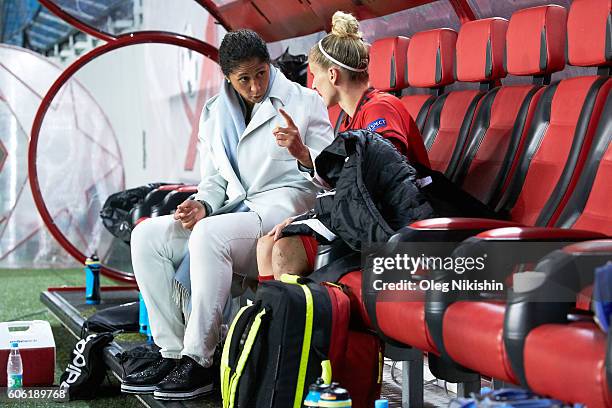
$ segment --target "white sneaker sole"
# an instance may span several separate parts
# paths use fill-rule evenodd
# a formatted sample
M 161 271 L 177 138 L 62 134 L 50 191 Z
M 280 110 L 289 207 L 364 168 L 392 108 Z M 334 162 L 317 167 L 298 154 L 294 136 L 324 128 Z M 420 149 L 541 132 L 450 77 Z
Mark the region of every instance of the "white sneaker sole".
M 140 386 L 136 385 L 121 384 L 121 390 L 123 393 L 138 394 L 150 394 L 154 392 L 157 386 L 155 385 Z
M 191 391 L 181 392 L 165 392 L 156 390 L 153 394 L 155 399 L 162 400 L 185 400 L 192 399 L 208 394 L 212 392 L 214 387 L 213 384 L 210 384 Z

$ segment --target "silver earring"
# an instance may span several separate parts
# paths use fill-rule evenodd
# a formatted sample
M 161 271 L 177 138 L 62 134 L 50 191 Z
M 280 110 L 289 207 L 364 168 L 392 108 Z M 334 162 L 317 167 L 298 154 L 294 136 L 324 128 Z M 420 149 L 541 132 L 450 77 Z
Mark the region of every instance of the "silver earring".
M 226 78 L 227 83 L 231 83 L 230 79 L 228 78 Z

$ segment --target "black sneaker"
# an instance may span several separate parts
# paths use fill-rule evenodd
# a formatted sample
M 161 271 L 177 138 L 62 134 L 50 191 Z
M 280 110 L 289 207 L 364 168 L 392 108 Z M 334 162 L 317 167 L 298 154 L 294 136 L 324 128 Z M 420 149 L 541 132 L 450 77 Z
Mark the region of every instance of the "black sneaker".
M 186 400 L 209 394 L 213 391 L 215 378 L 219 376 L 219 371 L 213 367 L 206 368 L 200 365 L 191 358 L 187 356 L 183 356 L 176 368 L 163 379 L 157 386 L 154 392 L 154 398 L 161 400 Z
M 130 374 L 123 379 L 121 386 L 121 391 L 125 393 L 132 393 L 136 394 L 147 393 L 153 393 L 158 383 L 164 379 L 170 372 L 175 369 L 180 360 L 165 358 L 161 358 L 142 371 Z

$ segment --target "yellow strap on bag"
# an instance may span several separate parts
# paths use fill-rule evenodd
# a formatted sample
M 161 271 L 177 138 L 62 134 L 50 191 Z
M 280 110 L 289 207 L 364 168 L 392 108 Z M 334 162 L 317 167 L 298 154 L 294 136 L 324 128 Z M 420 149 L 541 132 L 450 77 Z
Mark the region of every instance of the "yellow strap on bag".
M 253 305 L 248 305 L 241 308 L 232 322 L 229 329 L 223 349 L 220 366 L 221 386 L 221 390 L 223 403 L 223 407 L 226 408 L 229 402 L 229 390 L 231 369 L 229 366 L 229 356 L 231 341 L 235 328 L 236 324 L 245 311 Z
M 295 275 L 283 274 L 281 277 L 281 281 L 285 283 L 299 285 L 304 291 L 306 302 L 306 310 L 304 334 L 297 383 L 293 408 L 300 408 L 303 400 L 303 394 L 310 350 L 312 334 L 312 330 L 314 315 L 314 309 L 312 293 L 307 285 L 301 284 L 298 282 L 299 276 Z
M 297 275 L 286 274 L 282 274 L 280 280 L 282 281 L 280 282 L 291 284 L 299 284 L 297 279 L 301 278 Z
M 234 407 L 236 392 L 239 380 L 242 374 L 244 367 L 245 366 L 258 333 L 262 321 L 262 317 L 266 314 L 266 310 L 262 309 L 256 316 L 252 324 L 236 367 L 236 370 L 230 382 L 229 399 L 229 408 L 233 408 Z

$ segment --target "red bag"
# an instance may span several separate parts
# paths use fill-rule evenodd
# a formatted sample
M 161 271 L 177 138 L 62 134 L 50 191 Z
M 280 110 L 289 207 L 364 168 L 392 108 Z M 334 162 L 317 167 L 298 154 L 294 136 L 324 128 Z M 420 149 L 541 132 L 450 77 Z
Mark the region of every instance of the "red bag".
M 332 368 L 332 378 L 335 378 L 335 374 L 336 370 L 341 368 L 341 364 L 347 346 L 348 338 L 350 315 L 350 301 L 342 286 L 327 282 L 322 283 L 328 291 L 332 307 L 332 324 L 330 341 L 328 355 Z
M 351 303 L 349 298 L 340 285 L 328 283 L 323 283 L 327 288 L 332 304 L 332 329 L 329 353 L 328 353 L 332 368 L 332 377 L 334 382 L 340 383 L 341 387 L 348 390 L 352 400 L 352 406 L 356 408 L 370 408 L 374 406 L 375 400 L 379 398 L 381 389 L 383 355 L 380 341 L 376 335 L 371 333 L 349 329 Z
M 371 408 L 379 397 L 381 391 L 383 355 L 380 341 L 376 335 L 364 332 L 350 330 L 348 334 L 348 340 L 346 352 L 340 368 L 334 372 L 333 378 L 344 388 L 348 390 L 352 400 L 352 407 L 357 408 Z

